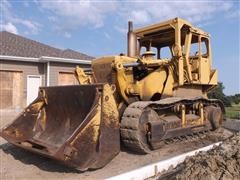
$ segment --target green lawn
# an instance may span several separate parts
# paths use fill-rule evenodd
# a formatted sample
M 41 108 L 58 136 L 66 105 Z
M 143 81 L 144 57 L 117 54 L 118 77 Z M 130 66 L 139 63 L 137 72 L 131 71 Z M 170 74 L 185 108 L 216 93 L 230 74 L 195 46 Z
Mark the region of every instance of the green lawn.
M 224 115 L 228 118 L 236 119 L 240 119 L 240 104 L 232 104 L 232 107 L 226 107 L 226 115 Z

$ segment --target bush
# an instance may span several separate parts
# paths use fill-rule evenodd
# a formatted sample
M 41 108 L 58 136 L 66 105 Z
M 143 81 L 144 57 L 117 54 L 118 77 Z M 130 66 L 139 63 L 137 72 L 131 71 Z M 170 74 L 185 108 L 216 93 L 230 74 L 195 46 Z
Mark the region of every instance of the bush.
M 208 97 L 211 99 L 218 99 L 222 101 L 225 106 L 230 107 L 231 107 L 231 103 L 230 98 L 226 96 L 223 92 L 223 91 L 225 87 L 224 88 L 223 83 L 219 82 L 217 87 L 209 93 L 208 92 Z

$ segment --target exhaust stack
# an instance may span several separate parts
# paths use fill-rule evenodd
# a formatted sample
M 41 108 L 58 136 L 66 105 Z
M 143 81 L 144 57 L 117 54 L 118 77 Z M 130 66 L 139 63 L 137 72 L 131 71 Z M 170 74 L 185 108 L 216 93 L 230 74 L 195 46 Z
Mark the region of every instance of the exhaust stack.
M 129 21 L 128 24 L 128 51 L 127 55 L 130 57 L 136 57 L 137 55 L 137 37 L 135 33 L 133 31 L 133 25 L 132 21 Z

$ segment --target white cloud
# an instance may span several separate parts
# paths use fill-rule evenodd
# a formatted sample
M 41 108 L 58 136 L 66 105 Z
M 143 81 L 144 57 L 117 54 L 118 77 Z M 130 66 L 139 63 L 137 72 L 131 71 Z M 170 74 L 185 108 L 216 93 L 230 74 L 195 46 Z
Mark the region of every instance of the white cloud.
M 60 29 L 67 30 L 75 29 L 76 28 L 83 25 L 90 25 L 96 28 L 102 27 L 107 14 L 116 10 L 117 5 L 117 1 L 107 1 L 103 2 L 99 1 L 67 1 L 69 0 L 63 1 L 48 1 L 40 0 L 39 2 L 41 6 L 41 8 L 47 10 L 57 16 L 59 16 L 62 18 L 59 18 L 58 27 L 64 20 L 64 27 L 60 27 Z M 50 20 L 53 19 L 52 17 Z
M 1 0 L 0 5 L 0 17 L 1 15 L 0 22 L 2 23 L 6 23 L 7 22 L 3 22 L 6 21 L 7 17 L 9 17 L 11 13 L 10 12 L 11 4 L 6 0 Z
M 69 38 L 73 37 L 72 36 L 70 33 L 66 32 L 64 33 L 64 37 Z
M 129 20 L 132 20 L 134 22 L 139 22 L 139 24 L 144 24 L 150 21 L 150 16 L 149 12 L 148 12 L 145 10 L 134 10 L 130 12 L 129 18 L 132 18 Z
M 49 16 L 48 19 L 49 20 L 53 22 L 56 22 L 57 20 L 58 19 L 54 16 Z
M 17 26 L 20 25 L 24 28 L 25 28 L 25 32 L 27 32 L 31 34 L 38 34 L 39 31 L 41 26 L 40 24 L 31 20 L 24 18 L 19 17 L 12 7 L 12 6 L 9 1 L 5 0 L 2 0 L 0 4 L 1 14 L 1 21 L 0 23 L 5 26 L 8 25 L 9 28 L 13 30 L 14 30 L 14 26 L 17 31 Z
M 235 11 L 230 11 L 227 15 L 226 13 L 226 18 L 231 19 L 239 18 L 238 19 L 239 21 L 240 17 L 240 9 L 239 9 Z
M 193 23 L 198 23 L 205 24 L 209 21 L 213 21 L 214 17 L 219 13 L 226 13 L 233 8 L 233 2 L 226 2 L 224 1 L 220 2 L 212 1 L 214 2 L 208 1 L 168 1 L 170 2 L 162 1 L 132 1 L 128 2 L 124 2 L 120 5 L 124 8 L 119 8 L 118 14 L 121 18 L 121 19 L 125 21 L 132 20 L 135 26 L 145 25 L 162 21 L 177 17 L 185 19 Z M 114 27 L 121 32 L 124 32 L 123 27 Z
M 128 3 L 124 4 L 125 9 L 124 13 L 119 14 L 124 18 L 131 18 L 135 20 L 134 24 L 141 24 L 150 23 L 167 19 L 177 17 L 188 19 L 194 22 L 198 22 L 206 20 L 212 17 L 215 13 L 224 11 L 228 11 L 232 6 L 232 2 L 225 2 L 191 1 L 192 2 L 184 1 L 172 1 L 168 2 L 164 1 L 142 2 L 143 1 L 137 2 L 133 2 Z M 221 3 L 221 5 L 218 4 Z
M 6 24 L 1 24 L 0 27 L 1 31 L 6 31 L 16 34 L 18 34 L 18 30 L 17 30 L 16 26 L 9 22 Z
M 38 34 L 40 26 L 40 25 L 39 23 L 24 19 L 16 18 L 11 18 L 12 22 L 17 23 L 15 24 L 20 24 L 26 27 L 31 33 L 32 34 Z
M 127 31 L 127 26 L 121 27 L 123 26 L 116 25 L 115 24 L 114 29 L 123 34 L 126 34 L 128 30 Z M 125 24 L 126 24 L 126 23 L 125 22 Z
M 47 13 L 49 21 L 53 24 L 55 30 L 56 30 L 63 34 L 68 33 L 83 26 L 98 28 L 103 27 L 107 20 L 110 20 L 116 30 L 120 32 L 126 32 L 126 25 L 128 20 L 132 20 L 136 27 L 158 22 L 172 18 L 179 17 L 189 20 L 192 24 L 207 24 L 209 21 L 214 22 L 214 18 L 219 14 L 231 12 L 234 6 L 234 2 L 220 1 L 149 1 L 141 1 L 137 0 L 127 1 L 119 1 L 115 0 L 111 1 L 107 1 L 73 0 L 75 1 L 67 0 L 62 1 L 60 0 L 50 1 L 40 0 L 36 3 L 41 7 L 41 11 Z

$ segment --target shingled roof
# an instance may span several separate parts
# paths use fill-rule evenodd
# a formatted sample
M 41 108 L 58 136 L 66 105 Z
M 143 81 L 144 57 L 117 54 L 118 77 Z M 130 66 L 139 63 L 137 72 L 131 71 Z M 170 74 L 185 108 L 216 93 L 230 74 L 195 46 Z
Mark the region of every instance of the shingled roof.
M 94 58 L 92 57 L 87 55 L 70 49 L 63 50 L 49 46 L 44 44 L 18 35 L 5 31 L 1 31 L 0 34 L 0 55 L 14 56 L 27 57 L 31 57 L 38 58 L 42 56 L 46 56 L 64 58 L 74 59 L 91 60 Z

